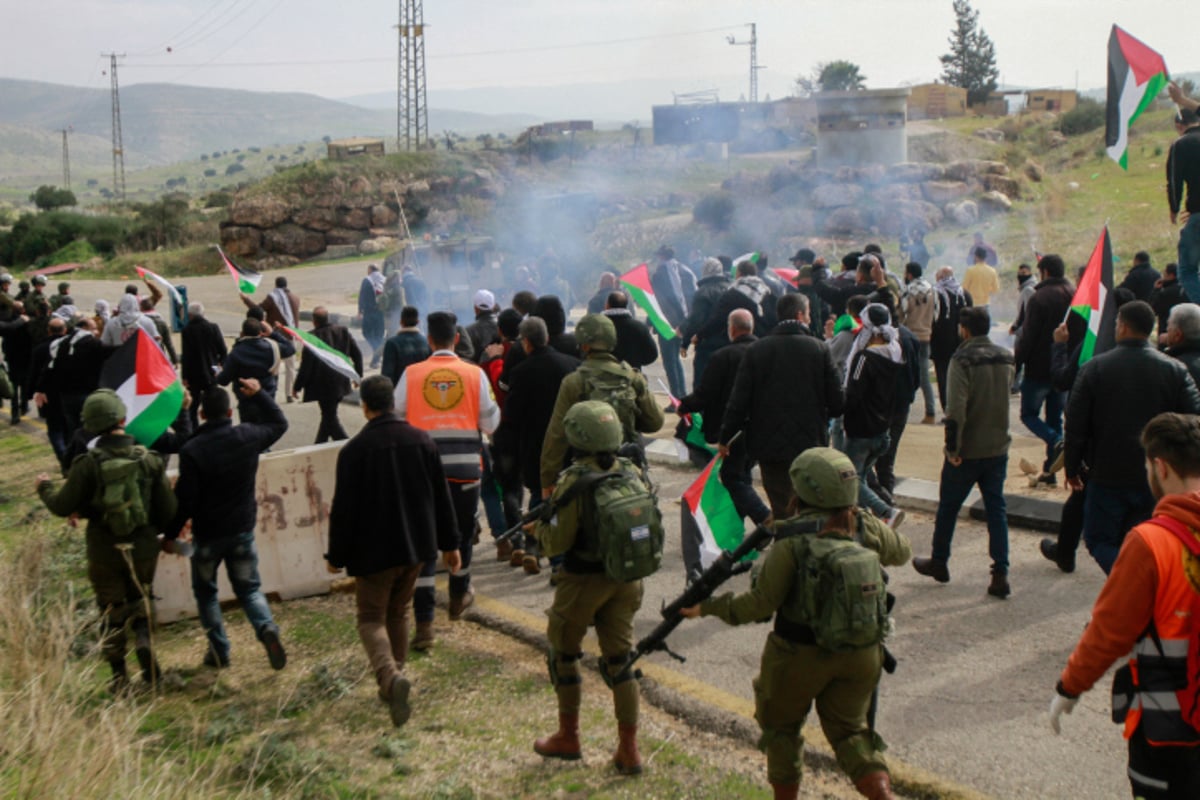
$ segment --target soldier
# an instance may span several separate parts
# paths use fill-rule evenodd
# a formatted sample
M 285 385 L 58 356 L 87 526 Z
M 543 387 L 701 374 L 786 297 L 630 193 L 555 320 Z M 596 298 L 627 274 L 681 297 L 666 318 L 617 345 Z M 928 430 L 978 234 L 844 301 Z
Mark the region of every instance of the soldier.
M 839 631 L 828 621 L 838 615 L 813 614 L 812 605 L 821 608 L 820 596 L 814 591 L 829 559 L 817 557 L 832 541 L 853 539 L 879 556 L 873 567 L 904 564 L 912 554 L 909 542 L 870 514 L 857 509 L 858 479 L 851 460 L 838 451 L 824 447 L 805 450 L 793 462 L 789 473 L 799 502 L 799 516 L 775 524 L 776 543 L 771 547 L 749 592 L 735 596 L 728 592 L 681 611 L 684 617 L 715 616 L 733 625 L 757 622 L 776 612 L 774 626 L 764 648 L 759 675 L 754 682 L 757 720 L 763 732 L 759 747 L 767 754 L 768 776 L 777 798 L 797 798 L 801 773 L 801 729 L 815 700 L 820 721 L 838 762 L 864 796 L 877 800 L 892 798 L 890 778 L 882 753 L 885 744 L 868 723 L 868 712 L 884 662 L 883 635 L 887 627 L 881 575 L 866 584 L 877 625 L 867 627 L 866 642 L 844 642 L 834 648 L 822 647 Z
M 176 512 L 176 499 L 166 478 L 162 458 L 140 446 L 124 430 L 126 408 L 111 388 L 92 392 L 82 406 L 82 424 L 87 433 L 99 437 L 94 448 L 73 460 L 65 483 L 56 493 L 47 474 L 38 474 L 36 490 L 48 509 L 57 516 L 79 515 L 87 519 L 86 539 L 88 572 L 101 613 L 101 649 L 113 672 L 110 686 L 115 693 L 127 686 L 125 625 L 130 624 L 134 632 L 136 653 L 145 682 L 154 682 L 160 673 L 152 652 L 149 630 L 151 588 L 158 559 L 158 532 L 168 524 Z
M 594 522 L 596 514 L 585 511 L 594 501 L 583 492 L 570 488 L 588 472 L 628 471 L 636 481 L 641 479 L 631 461 L 615 457 L 622 442 L 622 426 L 613 408 L 600 401 L 585 401 L 573 404 L 561 423 L 567 441 L 579 456 L 577 462 L 561 474 L 550 500 L 556 512 L 548 522 L 532 523 L 525 528 L 537 537 L 543 554 L 552 557 L 564 554 L 564 565 L 557 582 L 554 601 L 549 611 L 547 635 L 550 651 L 546 659 L 559 706 L 559 731 L 534 743 L 534 750 L 543 757 L 577 761 L 581 756 L 579 733 L 581 682 L 579 667 L 583 639 L 590 624 L 595 626 L 602 656 L 601 674 L 612 690 L 620 740 L 612 762 L 622 775 L 637 775 L 643 770 L 636 742 L 639 702 L 638 686 L 626 664 L 632 646 L 633 620 L 643 598 L 642 580 L 617 582 L 606 574 Z

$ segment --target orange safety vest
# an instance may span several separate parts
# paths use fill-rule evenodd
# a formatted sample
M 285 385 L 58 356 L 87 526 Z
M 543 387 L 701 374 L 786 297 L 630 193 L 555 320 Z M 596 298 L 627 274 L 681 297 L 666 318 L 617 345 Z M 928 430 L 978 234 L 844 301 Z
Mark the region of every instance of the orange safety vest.
M 1197 536 L 1186 526 L 1172 518 L 1159 516 L 1138 527 L 1155 560 L 1158 583 L 1152 621 L 1136 644 L 1129 665 L 1133 685 L 1131 694 L 1114 694 L 1114 721 L 1125 721 L 1124 737 L 1129 739 L 1140 724 L 1145 738 L 1150 744 L 1162 746 L 1200 746 L 1200 732 L 1195 725 L 1200 719 L 1200 674 L 1190 674 L 1200 669 L 1200 655 L 1197 651 L 1200 634 L 1200 559 L 1182 545 L 1181 535 Z
M 486 378 L 480 367 L 449 355 L 433 355 L 424 361 L 408 366 L 405 371 L 406 391 L 406 418 L 409 423 L 427 432 L 436 443 L 447 481 L 460 483 L 478 482 L 482 477 L 482 439 L 478 426 L 481 384 Z

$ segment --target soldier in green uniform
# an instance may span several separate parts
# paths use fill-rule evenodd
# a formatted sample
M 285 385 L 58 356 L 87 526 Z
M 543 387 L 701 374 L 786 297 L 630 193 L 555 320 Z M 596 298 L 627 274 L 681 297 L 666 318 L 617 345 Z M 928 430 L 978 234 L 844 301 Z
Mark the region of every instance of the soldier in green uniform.
M 32 342 L 34 346 L 48 338 L 48 327 L 51 311 L 49 303 L 44 291 L 47 281 L 43 275 L 35 275 L 32 280 L 32 289 L 24 300 L 25 313 L 30 317 L 29 329 Z
M 715 616 L 732 625 L 754 623 L 775 614 L 774 631 L 768 637 L 761 659 L 760 674 L 754 682 L 757 720 L 763 733 L 758 746 L 767 754 L 768 776 L 777 798 L 797 798 L 801 773 L 802 727 L 814 701 L 821 724 L 839 764 L 864 796 L 877 800 L 892 798 L 889 774 L 881 753 L 885 745 L 868 723 L 868 709 L 882 671 L 884 625 L 879 625 L 878 641 L 856 649 L 828 650 L 816 644 L 822 624 L 810 616 L 804 582 L 813 576 L 812 539 L 826 537 L 851 538 L 875 554 L 883 565 L 901 565 L 912 556 L 909 542 L 871 514 L 857 509 L 856 473 L 850 459 L 832 448 L 811 448 L 796 456 L 789 473 L 800 505 L 798 516 L 775 523 L 776 540 L 766 555 L 750 591 L 735 596 L 728 592 L 681 611 L 684 617 Z M 880 622 L 886 622 L 886 612 L 881 609 Z
M 589 314 L 580 320 L 575 329 L 575 337 L 585 358 L 578 369 L 563 379 L 545 435 L 540 468 L 543 497 L 548 497 L 553 491 L 558 474 L 566 465 L 568 439 L 564 432 L 564 419 L 569 409 L 581 400 L 598 400 L 608 403 L 617 413 L 622 429 L 622 442 L 636 442 L 638 433 L 654 433 L 663 426 L 664 417 L 646 383 L 644 376 L 611 354 L 616 344 L 616 330 L 611 320 L 603 315 Z
M 90 394 L 83 404 L 81 418 L 84 431 L 98 437 L 92 449 L 74 458 L 64 484 L 56 491 L 47 474 L 37 475 L 37 492 L 48 509 L 58 517 L 79 516 L 87 519 L 86 542 L 88 573 L 101 614 L 101 648 L 113 671 L 111 687 L 117 692 L 126 686 L 126 624 L 133 628 L 137 658 L 146 682 L 157 680 L 159 670 L 150 647 L 148 606 L 159 550 L 158 533 L 170 522 L 176 512 L 176 502 L 159 455 L 140 446 L 124 430 L 126 410 L 122 401 L 112 389 L 100 389 Z
M 557 485 L 550 500 L 556 512 L 548 522 L 532 523 L 526 528 L 538 538 L 544 556 L 565 556 L 550 610 L 547 636 L 550 648 L 547 660 L 559 707 L 559 731 L 534 743 L 534 750 L 543 757 L 576 760 L 580 758 L 579 725 L 581 682 L 579 665 L 583 640 L 590 624 L 595 626 L 602 655 L 601 672 L 613 693 L 620 742 L 612 762 L 621 774 L 634 775 L 643 771 L 636 740 L 639 705 L 638 685 L 625 665 L 633 643 L 633 619 L 643 600 L 642 580 L 618 583 L 607 576 L 588 508 L 590 500 L 584 491 L 567 495 L 573 484 L 588 472 L 625 470 L 637 476 L 634 464 L 615 455 L 622 442 L 622 426 L 613 409 L 599 400 L 574 403 L 561 422 L 567 441 L 577 454 L 577 461 L 557 478 Z

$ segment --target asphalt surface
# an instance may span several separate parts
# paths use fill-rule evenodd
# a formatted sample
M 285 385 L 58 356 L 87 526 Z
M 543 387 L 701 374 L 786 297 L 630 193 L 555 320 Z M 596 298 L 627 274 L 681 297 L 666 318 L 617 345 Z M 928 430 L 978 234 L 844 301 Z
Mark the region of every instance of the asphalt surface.
M 878 726 L 892 757 L 999 798 L 1092 798 L 1128 796 L 1124 745 L 1119 728 L 1109 721 L 1108 677 L 1083 698 L 1057 737 L 1049 730 L 1047 711 L 1059 672 L 1086 622 L 1104 576 L 1083 551 L 1075 575 L 1064 575 L 1037 553 L 1038 534 L 1018 528 L 1010 532 L 1012 597 L 1001 602 L 984 595 L 989 578 L 986 528 L 979 522 L 959 520 L 949 584 L 939 585 L 904 566 L 891 569 L 891 588 L 896 596 L 896 633 L 889 645 L 901 663 L 895 675 L 883 677 Z M 661 653 L 647 658 L 738 696 L 752 699 L 751 685 L 768 626 L 727 627 L 717 620 L 686 621 L 670 638 L 671 647 L 688 658 L 680 665 Z M 635 625 L 639 638 L 658 622 L 658 609 L 683 590 L 684 576 L 679 547 L 680 495 L 696 474 L 690 469 L 655 465 L 652 471 L 668 528 L 663 570 L 646 582 L 645 603 Z M 552 602 L 547 573 L 532 577 L 497 562 L 485 532 L 472 572 L 477 590 L 527 612 L 540 615 Z M 353 313 L 353 299 L 367 262 L 287 270 L 289 281 L 306 310 L 319 301 L 342 313 Z M 244 313 L 228 277 L 189 279 L 190 299 L 200 299 L 228 336 L 234 334 Z M 940 462 L 939 427 L 912 425 L 901 448 L 898 473 L 935 479 Z M 284 407 L 292 425 L 276 450 L 312 443 L 319 415 L 314 404 L 289 404 Z M 901 529 L 919 555 L 928 555 L 933 520 L 928 514 L 912 511 Z M 121 282 L 74 281 L 73 294 L 83 309 L 100 295 L 115 301 Z M 357 406 L 342 405 L 341 418 L 351 436 L 364 424 Z M 1013 444 L 1036 454 L 1036 444 L 1018 435 Z M 749 577 L 741 576 L 728 584 L 733 591 L 747 588 Z M 1009 487 L 1023 483 L 1012 458 Z M 648 372 L 654 389 L 663 371 L 654 364 Z M 1013 414 L 1014 435 L 1020 426 Z M 272 274 L 262 284 L 268 290 Z

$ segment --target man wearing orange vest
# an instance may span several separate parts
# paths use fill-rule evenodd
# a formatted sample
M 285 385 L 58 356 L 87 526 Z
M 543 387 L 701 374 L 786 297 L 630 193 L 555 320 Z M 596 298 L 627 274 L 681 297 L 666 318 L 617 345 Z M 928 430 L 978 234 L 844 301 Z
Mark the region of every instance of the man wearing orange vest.
M 460 359 L 453 351 L 459 339 L 455 314 L 448 312 L 434 312 L 427 316 L 428 341 L 433 354 L 425 361 L 407 366 L 395 390 L 395 415 L 428 433 L 436 444 L 450 490 L 456 517 L 462 565 L 460 571 L 449 578 L 449 618 L 456 621 L 473 601 L 469 573 L 482 474 L 482 434 L 491 434 L 500 423 L 500 410 L 493 397 L 489 381 L 480 366 Z M 411 645 L 414 650 L 425 650 L 434 643 L 433 624 L 435 604 L 434 580 L 436 560 L 424 564 L 414 592 L 413 604 L 417 630 Z
M 1129 753 L 1128 773 L 1135 798 L 1200 798 L 1200 416 L 1164 413 L 1152 418 L 1141 434 L 1148 479 L 1157 503 L 1153 518 L 1134 527 L 1126 537 L 1111 572 L 1095 604 L 1091 620 L 1062 673 L 1050 709 L 1051 728 L 1058 734 L 1061 715 L 1072 711 L 1081 693 L 1093 687 L 1113 662 L 1133 650 L 1131 661 L 1114 675 L 1113 700 L 1114 719 L 1124 721 Z

